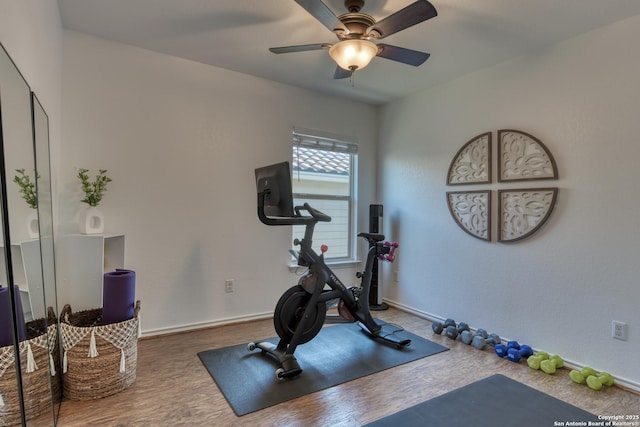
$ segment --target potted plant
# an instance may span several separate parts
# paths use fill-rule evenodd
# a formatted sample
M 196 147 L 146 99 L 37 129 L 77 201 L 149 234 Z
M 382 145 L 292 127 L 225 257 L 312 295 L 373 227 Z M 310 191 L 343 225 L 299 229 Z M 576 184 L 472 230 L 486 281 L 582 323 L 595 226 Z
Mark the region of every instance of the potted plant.
M 33 209 L 37 209 L 38 204 L 36 188 L 36 184 L 31 179 L 29 175 L 27 175 L 24 168 L 20 169 L 16 169 L 17 175 L 14 176 L 14 181 L 19 187 L 19 191 L 29 207 Z
M 96 176 L 94 182 L 91 181 L 88 175 L 89 169 L 79 168 L 78 177 L 81 181 L 82 189 L 85 193 L 85 197 L 82 201 L 92 207 L 97 207 L 101 201 L 106 191 L 106 185 L 113 180 L 106 175 L 107 170 L 103 169 L 99 169 L 99 172 Z
M 107 176 L 107 169 L 100 169 L 94 180 L 91 181 L 88 174 L 89 169 L 80 168 L 77 176 L 80 180 L 82 189 L 85 195 L 81 201 L 89 205 L 85 211 L 81 220 L 81 232 L 84 234 L 98 234 L 103 232 L 104 228 L 104 223 L 102 214 L 97 208 L 101 201 L 107 189 L 107 184 L 113 180 Z
M 20 193 L 27 204 L 34 211 L 27 215 L 27 227 L 30 238 L 37 238 L 39 235 L 39 231 L 38 214 L 36 210 L 38 206 L 37 190 L 35 182 L 31 180 L 30 176 L 26 174 L 25 168 L 16 169 L 17 174 L 14 177 L 13 181 L 18 185 Z M 36 179 L 41 178 L 36 172 Z

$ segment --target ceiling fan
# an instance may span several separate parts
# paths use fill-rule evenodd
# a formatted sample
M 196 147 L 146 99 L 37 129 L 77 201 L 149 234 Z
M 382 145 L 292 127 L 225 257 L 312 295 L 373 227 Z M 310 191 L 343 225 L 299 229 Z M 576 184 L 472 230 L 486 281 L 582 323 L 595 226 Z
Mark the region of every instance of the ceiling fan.
M 348 12 L 337 17 L 321 0 L 294 0 L 302 7 L 338 37 L 339 41 L 335 44 L 327 43 L 322 43 L 270 48 L 271 52 L 278 54 L 325 49 L 329 49 L 329 54 L 338 65 L 333 78 L 338 79 L 350 77 L 356 70 L 360 70 L 368 65 L 372 58 L 376 56 L 414 66 L 419 66 L 429 58 L 430 54 L 418 51 L 382 43 L 375 43 L 371 40 L 379 40 L 438 15 L 434 6 L 428 0 L 419 0 L 394 13 L 379 21 L 368 15 L 360 12 L 364 4 L 364 0 L 345 0 L 344 4 Z

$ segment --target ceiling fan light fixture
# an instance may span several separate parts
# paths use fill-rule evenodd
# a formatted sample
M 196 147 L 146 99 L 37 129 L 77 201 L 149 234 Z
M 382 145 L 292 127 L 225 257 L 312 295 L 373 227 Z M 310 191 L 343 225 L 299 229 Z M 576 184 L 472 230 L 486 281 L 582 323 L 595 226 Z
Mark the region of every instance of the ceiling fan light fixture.
M 351 40 L 343 40 L 333 45 L 329 50 L 329 54 L 333 60 L 337 63 L 339 67 L 352 72 L 366 67 L 369 63 L 378 53 L 378 48 L 376 44 L 367 40 L 353 39 Z

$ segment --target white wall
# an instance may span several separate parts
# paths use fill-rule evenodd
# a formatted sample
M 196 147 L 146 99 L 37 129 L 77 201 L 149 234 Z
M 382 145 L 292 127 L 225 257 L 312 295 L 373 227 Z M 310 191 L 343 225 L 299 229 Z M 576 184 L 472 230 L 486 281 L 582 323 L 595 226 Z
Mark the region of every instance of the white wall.
M 52 186 L 55 195 L 57 183 L 57 164 L 60 141 L 61 113 L 62 37 L 62 29 L 57 2 L 53 1 L 25 0 L 0 0 L 0 41 L 11 57 L 27 82 L 42 104 L 49 118 L 50 144 L 50 154 L 52 161 Z M 54 199 L 54 220 L 57 215 L 57 207 Z
M 59 117 L 61 81 L 61 69 L 62 29 L 57 2 L 44 2 L 37 0 L 0 0 L 0 40 L 41 102 L 50 117 L 51 125 L 58 129 L 60 125 L 53 119 Z
M 637 240 L 640 229 L 633 223 L 640 206 L 637 181 L 640 88 L 637 83 L 640 61 L 634 41 L 640 36 L 640 20 L 638 16 L 386 106 L 380 126 L 380 186 L 385 209 L 385 232 L 402 243 L 396 265 L 400 284 L 396 285 L 386 276 L 387 298 L 428 315 L 456 318 L 622 377 L 640 384 L 640 372 L 635 357 L 639 352 Z M 138 295 L 143 301 L 144 329 L 151 331 L 272 311 L 275 296 L 295 282 L 286 266 L 289 230 L 261 225 L 256 218 L 252 168 L 289 156 L 291 125 L 356 136 L 361 141 L 360 224 L 366 224 L 367 205 L 374 200 L 375 154 L 369 144 L 376 140 L 374 108 L 73 33 L 64 33 L 65 50 L 61 53 L 63 36 L 56 3 L 31 0 L 0 0 L 0 39 L 43 104 L 50 118 L 54 193 L 59 192 L 61 233 L 74 233 L 80 205 L 75 167 L 108 168 L 113 179 L 103 205 L 108 231 L 127 233 L 127 266 L 138 271 Z M 554 154 L 561 174 L 559 203 L 548 225 L 535 237 L 513 245 L 482 242 L 467 235 L 452 221 L 445 204 L 445 177 L 449 162 L 459 147 L 475 134 L 510 126 L 538 135 Z M 610 339 L 610 321 L 616 319 L 629 323 L 629 342 Z M 236 278 L 237 292 L 224 295 L 221 283 L 227 278 Z M 61 73 L 65 92 L 61 116 Z
M 291 158 L 293 125 L 357 138 L 359 142 L 360 223 L 366 224 L 369 203 L 375 202 L 376 108 L 169 56 L 76 33 L 64 31 L 63 113 L 63 144 L 59 168 L 61 172 L 61 225 L 64 233 L 77 233 L 78 214 L 83 207 L 77 169 L 83 166 L 95 174 L 99 168 L 108 169 L 112 181 L 100 207 L 105 217 L 105 232 L 126 234 L 126 266 L 137 272 L 137 296 L 142 302 L 143 332 L 150 333 L 272 312 L 281 293 L 298 281 L 288 268 L 291 227 L 268 227 L 257 220 L 254 168 Z M 235 279 L 235 293 L 224 293 L 224 279 Z M 353 269 L 338 273 L 352 284 Z
M 382 112 L 380 127 L 380 183 L 385 212 L 385 226 L 401 244 L 398 254 L 398 284 L 391 283 L 391 270 L 387 268 L 386 298 L 432 317 L 450 317 L 547 351 L 640 384 L 640 365 L 636 362 L 640 349 L 640 327 L 638 263 L 640 192 L 637 163 L 640 156 L 640 84 L 640 53 L 636 42 L 640 37 L 640 15 L 623 21 L 387 105 Z M 558 206 L 546 226 L 534 237 L 514 244 L 489 243 L 473 238 L 459 228 L 449 214 L 444 193 L 460 189 L 445 186 L 448 165 L 460 147 L 475 135 L 504 128 L 520 129 L 539 137 L 555 156 L 561 179 L 540 185 L 560 187 Z M 629 339 L 626 343 L 611 338 L 611 319 L 628 322 Z

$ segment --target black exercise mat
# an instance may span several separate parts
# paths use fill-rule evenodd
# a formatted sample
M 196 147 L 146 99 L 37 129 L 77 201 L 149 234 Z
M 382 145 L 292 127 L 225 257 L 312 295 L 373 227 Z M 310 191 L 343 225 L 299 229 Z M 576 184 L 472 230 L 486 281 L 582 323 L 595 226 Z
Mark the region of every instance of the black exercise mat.
M 447 350 L 444 346 L 432 342 L 406 331 L 400 331 L 396 335 L 412 340 L 410 346 L 401 349 L 381 343 L 367 336 L 357 324 L 350 323 L 325 327 L 314 339 L 296 349 L 295 356 L 304 372 L 300 376 L 280 382 L 276 380 L 275 370 L 277 366 L 274 359 L 258 350 L 249 353 L 246 344 L 200 352 L 198 355 L 236 414 L 240 416 L 320 390 Z M 261 341 L 278 342 L 277 337 Z M 387 324 L 384 328 L 393 326 Z
M 599 421 L 595 415 L 502 375 L 497 374 L 447 393 L 366 425 L 366 427 L 384 427 L 443 426 L 452 427 L 541 426 L 567 425 L 568 421 L 578 422 Z

